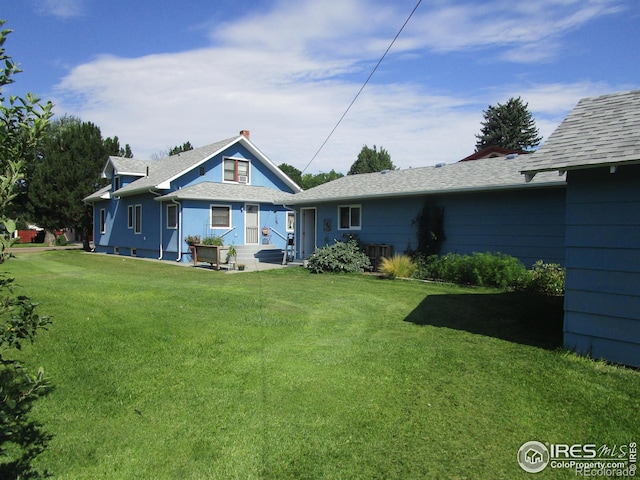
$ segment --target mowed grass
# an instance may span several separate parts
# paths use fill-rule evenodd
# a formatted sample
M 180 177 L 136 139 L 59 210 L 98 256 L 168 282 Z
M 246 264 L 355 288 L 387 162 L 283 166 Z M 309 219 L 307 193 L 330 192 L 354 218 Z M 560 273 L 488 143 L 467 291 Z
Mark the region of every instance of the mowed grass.
M 55 390 L 36 404 L 33 414 L 53 437 L 46 452 L 38 458 L 38 466 L 60 479 L 110 479 L 307 478 L 347 479 L 392 478 L 507 479 L 531 477 L 517 465 L 517 449 L 528 440 L 556 443 L 627 443 L 640 437 L 640 373 L 596 362 L 555 349 L 561 328 L 561 299 L 543 299 L 491 290 L 407 281 L 391 281 L 363 275 L 314 275 L 301 268 L 236 274 L 74 251 L 20 253 L 2 267 L 16 277 L 21 292 L 41 303 L 40 313 L 54 315 L 54 323 L 23 354 L 33 368 L 43 365 Z M 545 469 L 537 478 L 575 478 L 575 472 Z

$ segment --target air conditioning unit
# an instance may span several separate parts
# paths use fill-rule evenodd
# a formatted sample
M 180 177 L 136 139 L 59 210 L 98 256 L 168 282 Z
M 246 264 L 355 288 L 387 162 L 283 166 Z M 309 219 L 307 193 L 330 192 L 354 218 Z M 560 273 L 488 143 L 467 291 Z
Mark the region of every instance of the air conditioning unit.
M 239 175 L 238 178 L 238 183 L 245 183 L 245 185 L 248 181 L 248 176 L 246 175 Z

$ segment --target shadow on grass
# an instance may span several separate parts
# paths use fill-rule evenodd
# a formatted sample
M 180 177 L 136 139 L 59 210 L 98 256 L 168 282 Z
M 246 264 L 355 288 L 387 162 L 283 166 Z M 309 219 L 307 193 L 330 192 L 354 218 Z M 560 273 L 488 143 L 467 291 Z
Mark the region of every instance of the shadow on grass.
M 563 297 L 550 297 L 521 293 L 501 293 L 499 294 L 476 294 L 428 295 L 409 315 L 405 321 L 420 325 L 427 325 L 450 328 L 501 339 L 516 343 L 550 349 L 555 349 L 562 346 L 563 328 Z

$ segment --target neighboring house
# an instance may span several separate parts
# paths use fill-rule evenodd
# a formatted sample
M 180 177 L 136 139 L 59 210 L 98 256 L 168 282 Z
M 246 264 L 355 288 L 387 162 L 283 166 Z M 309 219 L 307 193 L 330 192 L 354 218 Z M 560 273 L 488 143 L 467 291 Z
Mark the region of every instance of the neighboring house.
M 527 179 L 534 181 L 541 175 L 558 172 L 567 174 L 566 219 L 566 245 L 565 264 L 567 269 L 565 303 L 564 346 L 593 357 L 640 367 L 640 90 L 631 92 L 582 99 L 540 149 L 530 157 L 522 169 Z
M 417 231 L 416 220 L 426 202 L 430 202 L 444 209 L 444 230 L 446 238 L 442 246 L 442 253 L 500 252 L 517 257 L 529 266 L 539 259 L 564 264 L 565 179 L 556 173 L 537 176 L 533 182 L 527 183 L 520 172 L 528 156 L 508 156 L 444 165 L 346 176 L 292 196 L 287 204 L 296 208 L 299 221 L 297 225 L 298 256 L 305 258 L 317 248 L 355 234 L 362 243 L 390 245 L 392 251 L 400 253 L 417 249 Z
M 248 131 L 242 130 L 239 136 L 155 161 L 146 161 L 110 156 L 103 171 L 103 176 L 111 180 L 110 184 L 84 200 L 94 205 L 94 249 L 99 252 L 169 260 L 190 261 L 186 236 L 223 236 L 225 244 L 250 245 L 259 250 L 264 243 L 284 249 L 288 232 L 292 232 L 295 221 L 293 212 L 285 206 L 288 197 L 301 190 L 292 180 L 251 143 Z
M 529 152 L 504 148 L 496 145 L 490 145 L 460 160 L 462 162 L 477 160 L 481 159 L 494 158 L 503 156 L 522 155 L 528 154 L 532 152 Z

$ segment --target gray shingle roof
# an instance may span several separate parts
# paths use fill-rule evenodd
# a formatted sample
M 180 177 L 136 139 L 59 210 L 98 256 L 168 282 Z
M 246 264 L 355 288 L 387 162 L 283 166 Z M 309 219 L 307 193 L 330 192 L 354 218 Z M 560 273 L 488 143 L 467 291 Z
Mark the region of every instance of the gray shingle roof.
M 111 185 L 107 185 L 99 190 L 84 198 L 83 201 L 87 203 L 91 203 L 109 198 L 110 195 Z
M 237 184 L 228 184 L 213 182 L 202 182 L 191 186 L 180 189 L 163 196 L 155 198 L 159 201 L 164 201 L 173 199 L 178 200 L 232 201 L 237 202 L 247 202 L 270 203 L 278 204 L 287 203 L 293 194 L 282 192 L 278 190 L 266 187 Z
M 148 162 L 149 171 L 149 175 L 139 179 L 113 193 L 118 196 L 124 196 L 135 193 L 148 191 L 150 189 L 158 188 L 162 185 L 167 183 L 184 172 L 192 168 L 199 163 L 209 158 L 239 138 L 233 137 L 209 145 L 166 157 L 158 161 Z M 145 166 L 145 176 L 146 174 L 146 164 Z
M 146 167 L 154 163 L 154 162 L 146 160 L 140 160 L 131 158 L 112 156 L 110 156 L 107 163 L 108 167 L 104 170 L 111 170 L 118 175 L 133 175 L 142 176 L 146 174 Z
M 528 160 L 528 155 L 514 158 L 502 157 L 450 164 L 440 167 L 434 166 L 357 175 L 349 175 L 297 194 L 289 200 L 289 204 L 302 204 L 322 202 L 366 199 L 373 198 L 410 196 L 441 193 L 448 193 L 525 188 L 547 186 L 561 186 L 565 184 L 565 178 L 555 173 L 547 173 L 536 176 L 534 181 L 527 184 L 520 172 L 523 166 Z
M 538 172 L 582 168 L 604 165 L 611 165 L 640 162 L 640 90 L 582 99 L 573 110 L 547 140 L 542 147 L 532 154 L 522 171 L 529 176 Z

